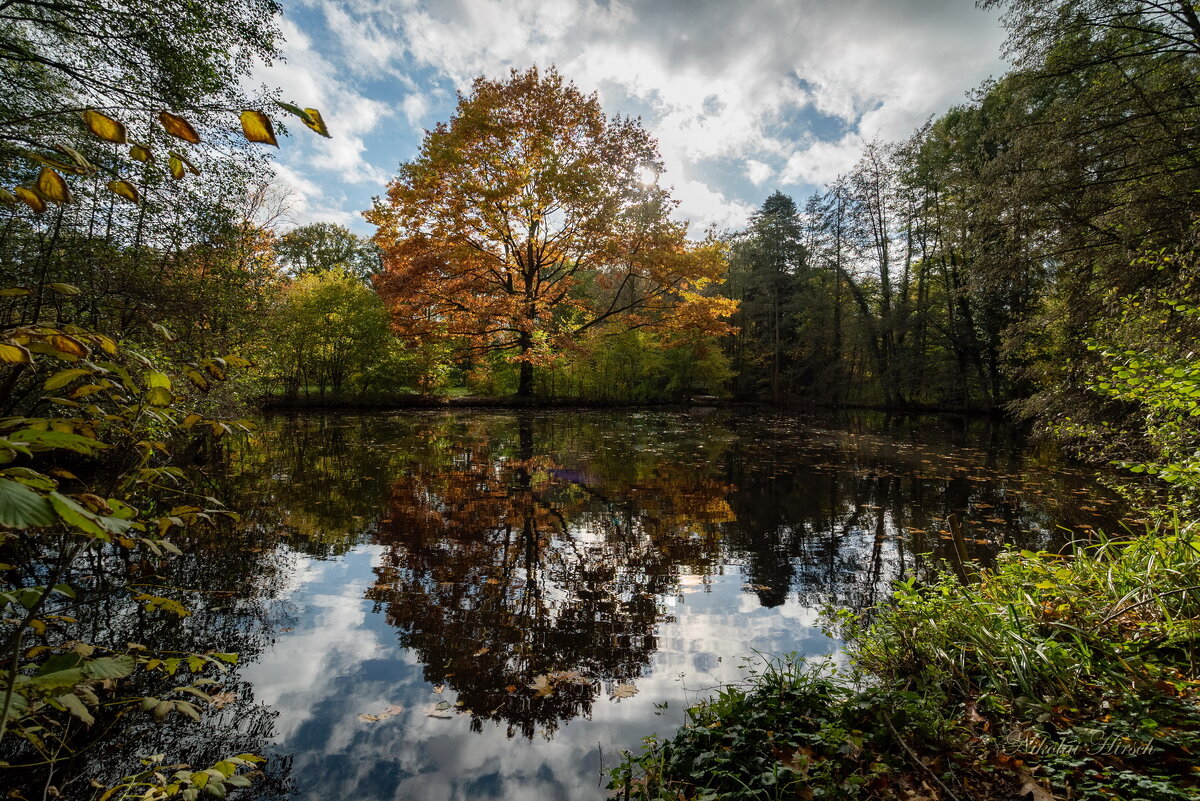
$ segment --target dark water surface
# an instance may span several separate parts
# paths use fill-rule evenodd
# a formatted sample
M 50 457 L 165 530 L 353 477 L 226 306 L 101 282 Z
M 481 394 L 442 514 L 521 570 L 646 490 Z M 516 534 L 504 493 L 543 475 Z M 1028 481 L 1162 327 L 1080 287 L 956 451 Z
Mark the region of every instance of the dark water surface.
M 859 610 L 886 598 L 894 578 L 956 555 L 946 518 L 960 515 L 970 555 L 988 561 L 1001 546 L 1052 547 L 1093 528 L 1115 529 L 1118 506 L 1086 470 L 1058 467 L 1050 456 L 1020 449 L 1009 429 L 979 421 L 888 420 L 878 415 L 819 420 L 735 410 L 684 412 L 443 412 L 274 418 L 232 455 L 225 473 L 210 478 L 245 515 L 237 543 L 214 544 L 209 564 L 223 564 L 232 546 L 244 571 L 225 609 L 214 602 L 213 627 L 241 644 L 243 663 L 228 688 L 235 701 L 208 725 L 233 727 L 238 748 L 266 750 L 276 764 L 268 790 L 295 799 L 598 799 L 604 796 L 602 771 L 650 732 L 672 732 L 687 706 L 716 685 L 744 677 L 744 657 L 755 653 L 838 657 L 839 643 L 821 632 L 819 610 L 825 605 Z

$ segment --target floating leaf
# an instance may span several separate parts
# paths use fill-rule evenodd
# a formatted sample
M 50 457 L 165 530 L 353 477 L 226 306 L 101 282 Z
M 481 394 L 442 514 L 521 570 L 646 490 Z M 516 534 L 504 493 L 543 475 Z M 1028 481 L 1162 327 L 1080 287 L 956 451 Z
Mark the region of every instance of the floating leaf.
M 127 140 L 125 125 L 99 112 L 90 109 L 83 112 L 83 118 L 86 125 L 93 134 L 104 140 L 124 144 Z
M 159 120 L 166 132 L 175 137 L 193 144 L 199 144 L 201 140 L 199 135 L 188 121 L 184 118 L 163 110 L 159 115 Z
M 629 698 L 637 694 L 639 691 L 637 687 L 631 684 L 619 684 L 613 689 L 611 697 L 615 699 Z
M 148 147 L 140 144 L 133 144 L 130 150 L 130 157 L 134 160 L 145 163 L 153 161 L 152 153 Z
M 114 180 L 107 183 L 107 187 L 114 193 L 126 200 L 135 204 L 140 203 L 140 196 L 135 186 L 129 182 L 124 180 Z
M 328 138 L 332 138 L 326 126 L 320 113 L 317 109 L 309 108 L 306 111 L 313 121 L 304 120 L 306 125 L 312 130 L 324 137 Z
M 17 529 L 51 526 L 57 521 L 52 508 L 46 497 L 17 482 L 6 479 L 0 479 L 0 526 Z
M 549 676 L 544 674 L 535 677 L 533 682 L 528 685 L 529 688 L 534 690 L 537 697 L 543 697 L 551 695 L 554 691 L 554 689 Z
M 267 144 L 278 147 L 278 143 L 275 136 L 272 123 L 269 117 L 261 111 L 253 110 L 243 110 L 240 115 L 240 120 L 243 132 L 247 140 L 251 142 Z
M 47 208 L 46 203 L 38 194 L 31 189 L 24 186 L 16 186 L 13 191 L 17 197 L 37 213 L 43 213 Z

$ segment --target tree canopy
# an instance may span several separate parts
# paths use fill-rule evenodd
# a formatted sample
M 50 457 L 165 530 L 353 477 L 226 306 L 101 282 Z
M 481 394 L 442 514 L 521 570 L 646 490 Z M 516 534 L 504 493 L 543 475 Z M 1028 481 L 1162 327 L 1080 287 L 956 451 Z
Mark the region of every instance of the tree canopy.
M 535 67 L 502 80 L 476 79 L 469 95 L 461 96 L 453 118 L 427 132 L 418 157 L 405 165 L 366 218 L 379 227 L 375 240 L 384 253 L 383 271 L 375 285 L 391 306 L 397 330 L 416 339 L 451 338 L 473 353 L 502 351 L 522 365 L 518 395 L 532 394 L 534 368 L 587 330 L 605 325 L 720 328 L 719 318 L 732 308 L 728 301 L 702 294 L 703 286 L 719 279 L 724 265 L 721 248 L 713 241 L 698 245 L 688 241 L 685 224 L 669 219 L 676 204 L 656 179 L 662 167 L 655 142 L 636 119 L 605 116 L 595 95 L 586 95 L 552 69 L 542 72 Z

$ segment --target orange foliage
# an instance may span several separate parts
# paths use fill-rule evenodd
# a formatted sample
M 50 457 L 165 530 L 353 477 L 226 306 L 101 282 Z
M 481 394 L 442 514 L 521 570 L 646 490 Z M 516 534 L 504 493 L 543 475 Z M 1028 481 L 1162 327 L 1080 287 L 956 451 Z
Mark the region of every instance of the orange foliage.
M 391 308 L 397 333 L 418 339 L 451 338 L 475 351 L 506 350 L 522 365 L 522 394 L 529 394 L 533 362 L 542 363 L 588 328 L 620 322 L 621 327 L 651 326 L 723 333 L 728 328 L 720 319 L 733 311 L 732 301 L 704 296 L 701 288 L 721 278 L 725 262 L 723 247 L 713 239 L 695 244 L 686 238 L 686 225 L 668 219 L 676 203 L 666 190 L 642 176 L 662 169 L 655 142 L 635 119 L 605 117 L 595 95 L 586 96 L 555 72 L 532 68 L 500 82 L 477 78 L 470 96 L 460 97 L 455 116 L 426 134 L 419 156 L 405 166 L 366 218 L 379 227 L 375 240 L 384 253 L 384 267 L 375 284 Z

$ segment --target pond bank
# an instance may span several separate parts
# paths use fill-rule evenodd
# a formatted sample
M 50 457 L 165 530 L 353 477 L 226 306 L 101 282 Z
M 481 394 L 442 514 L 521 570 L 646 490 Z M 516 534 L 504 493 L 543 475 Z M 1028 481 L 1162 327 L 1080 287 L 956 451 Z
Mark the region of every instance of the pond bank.
M 1147 801 L 1194 798 L 1200 783 L 1200 678 L 1196 647 L 1200 629 L 1200 542 L 1192 532 L 1168 532 L 1086 547 L 1070 555 L 1014 551 L 966 585 L 950 575 L 921 588 L 912 580 L 899 582 L 891 604 L 864 614 L 841 613 L 833 622 L 844 636 L 855 668 L 849 673 L 815 669 L 793 661 L 776 661 L 744 686 L 727 687 L 716 699 L 690 708 L 688 722 L 670 739 L 654 740 L 644 754 L 631 757 L 612 774 L 619 796 L 638 799 L 865 798 L 1001 799 L 1031 797 L 1035 800 L 1134 798 Z
M 253 405 L 264 411 L 289 410 L 339 410 L 378 411 L 412 409 L 642 409 L 732 408 L 769 409 L 791 412 L 822 411 L 873 411 L 907 415 L 925 415 L 1006 418 L 1004 410 L 996 408 L 963 409 L 928 405 L 909 405 L 897 407 L 876 404 L 809 402 L 798 401 L 779 403 L 767 401 L 739 400 L 714 396 L 693 396 L 680 400 L 641 401 L 593 400 L 573 398 L 521 398 L 514 396 L 492 396 L 372 395 L 360 396 L 329 395 L 289 398 L 274 396 L 263 396 L 253 400 Z

